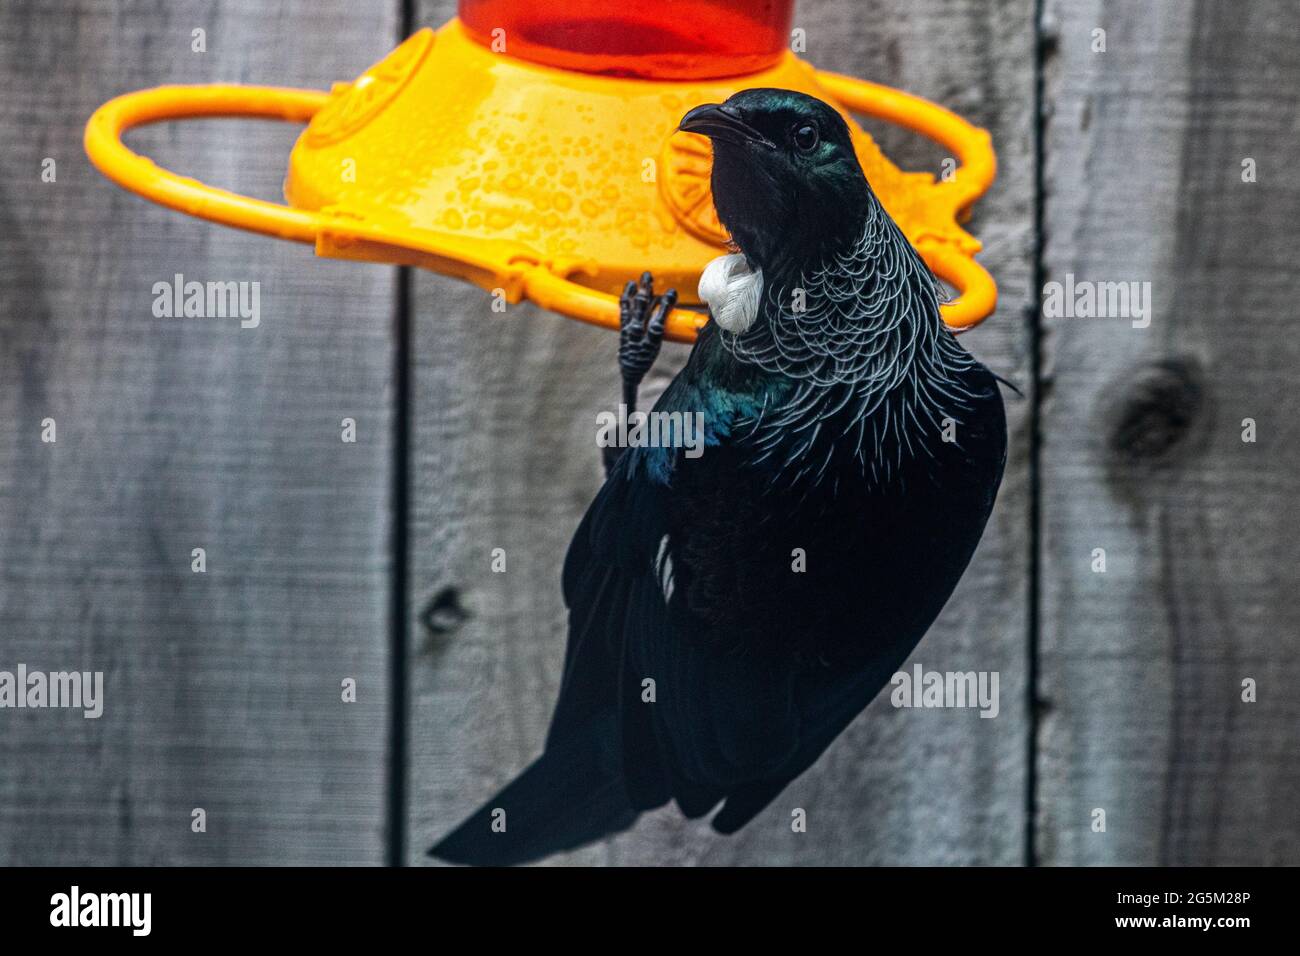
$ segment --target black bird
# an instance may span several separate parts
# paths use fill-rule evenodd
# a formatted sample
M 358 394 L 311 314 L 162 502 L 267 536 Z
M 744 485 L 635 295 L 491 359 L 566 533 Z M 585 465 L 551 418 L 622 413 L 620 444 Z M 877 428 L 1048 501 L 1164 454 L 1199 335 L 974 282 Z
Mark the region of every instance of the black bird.
M 960 345 L 941 320 L 936 279 L 876 198 L 861 170 L 842 116 L 818 99 L 784 89 L 752 89 L 687 112 L 679 128 L 707 135 L 713 144 L 712 187 L 716 210 L 739 252 L 712 262 L 700 284 L 712 317 L 655 411 L 704 412 L 706 449 L 694 459 L 678 448 L 630 448 L 619 456 L 573 538 L 562 573 L 571 622 L 561 689 L 543 755 L 430 852 L 446 861 L 500 865 L 534 860 L 624 830 L 644 811 L 674 800 L 688 818 L 709 814 L 714 829 L 727 835 L 743 827 L 814 761 L 890 679 L 933 622 L 967 566 L 993 506 L 1005 462 L 1006 426 L 997 380 Z M 629 399 L 657 350 L 669 299 L 655 299 L 648 275 L 625 291 L 620 355 Z

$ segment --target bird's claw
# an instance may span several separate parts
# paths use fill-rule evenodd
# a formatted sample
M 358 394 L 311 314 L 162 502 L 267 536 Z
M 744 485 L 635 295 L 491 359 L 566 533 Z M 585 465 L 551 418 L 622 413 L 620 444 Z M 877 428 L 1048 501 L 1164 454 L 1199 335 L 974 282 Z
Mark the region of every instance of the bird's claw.
M 637 395 L 640 384 L 659 353 L 668 316 L 677 301 L 676 290 L 671 289 L 656 298 L 651 273 L 647 271 L 642 273 L 639 281 L 628 281 L 620 297 L 620 334 L 618 356 L 625 412 L 629 415 L 636 411 Z M 603 462 L 607 474 L 611 471 L 623 452 L 622 447 L 608 446 L 603 449 Z
M 630 410 L 634 407 L 636 391 L 660 351 L 667 318 L 676 302 L 677 290 L 671 289 L 655 297 L 652 273 L 645 271 L 639 281 L 627 283 L 620 298 L 620 338 L 618 356 L 625 401 Z

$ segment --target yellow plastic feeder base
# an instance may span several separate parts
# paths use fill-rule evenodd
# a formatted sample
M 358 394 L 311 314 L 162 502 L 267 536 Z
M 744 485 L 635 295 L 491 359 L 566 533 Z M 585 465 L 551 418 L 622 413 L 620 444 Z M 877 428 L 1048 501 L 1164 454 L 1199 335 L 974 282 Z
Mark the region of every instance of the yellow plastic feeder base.
M 497 54 L 470 38 L 455 18 L 438 31 L 420 30 L 352 83 L 339 83 L 329 92 L 227 85 L 161 87 L 120 96 L 99 107 L 86 126 L 85 147 L 93 163 L 117 184 L 164 205 L 204 219 L 313 245 L 320 256 L 413 265 L 466 279 L 515 303 L 525 297 L 548 309 L 615 330 L 618 326 L 617 294 L 627 280 L 649 268 L 660 288 L 677 287 L 683 303 L 693 303 L 702 267 L 721 252 L 726 238 L 714 214 L 709 182 L 711 155 L 707 139 L 673 130 L 687 109 L 754 86 L 801 90 L 837 106 L 848 119 L 862 167 L 879 198 L 938 276 L 959 290 L 959 297 L 943 306 L 944 320 L 955 329 L 969 328 L 994 311 L 997 288 L 973 257 L 981 244 L 958 224 L 994 179 L 995 159 L 988 133 L 930 102 L 890 88 L 814 69 L 788 52 L 774 67 L 746 76 L 683 83 L 573 73 Z M 239 195 L 166 171 L 122 144 L 125 129 L 156 121 L 213 116 L 270 118 L 310 123 L 291 152 L 283 206 Z M 848 113 L 866 114 L 916 130 L 950 150 L 959 167 L 945 180 L 895 167 Z M 669 317 L 668 336 L 691 341 L 705 317 L 681 307 Z

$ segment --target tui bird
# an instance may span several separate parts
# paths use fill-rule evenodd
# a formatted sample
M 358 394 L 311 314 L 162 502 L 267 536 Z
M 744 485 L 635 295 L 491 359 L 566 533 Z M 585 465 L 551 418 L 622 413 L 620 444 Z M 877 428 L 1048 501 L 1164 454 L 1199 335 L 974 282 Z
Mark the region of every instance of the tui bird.
M 447 861 L 498 866 L 535 860 L 627 829 L 640 813 L 673 800 L 689 819 L 709 814 L 714 830 L 727 835 L 743 827 L 813 762 L 891 678 L 933 622 L 970 561 L 992 508 L 1006 457 L 1006 425 L 997 379 L 963 348 L 941 320 L 936 279 L 874 195 L 860 168 L 845 120 L 822 101 L 787 89 L 751 89 L 687 112 L 678 128 L 711 138 L 714 205 L 736 251 L 709 264 L 699 286 L 710 313 L 686 364 L 655 405 L 655 411 L 704 412 L 705 452 L 692 460 L 673 447 L 633 447 L 620 453 L 571 541 L 561 577 L 571 622 L 560 693 L 542 756 L 429 852 Z M 620 361 L 628 403 L 657 350 L 672 293 L 656 298 L 649 274 L 623 293 Z

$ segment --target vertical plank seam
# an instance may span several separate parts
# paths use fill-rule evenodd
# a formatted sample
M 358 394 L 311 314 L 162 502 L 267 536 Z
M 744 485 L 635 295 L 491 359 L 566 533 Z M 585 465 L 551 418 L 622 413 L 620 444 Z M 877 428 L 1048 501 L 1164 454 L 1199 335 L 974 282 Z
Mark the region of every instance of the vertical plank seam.
M 389 866 L 401 866 L 405 864 L 409 704 L 408 646 L 408 523 L 410 514 L 409 433 L 411 423 L 410 324 L 412 276 L 410 266 L 396 269 L 394 332 L 394 387 L 392 497 L 393 505 L 391 614 L 389 683 L 390 717 L 390 748 L 387 811 L 387 862 Z
M 1041 624 L 1041 477 L 1042 329 L 1039 296 L 1046 277 L 1044 250 L 1045 145 L 1046 141 L 1045 80 L 1047 41 L 1043 28 L 1046 0 L 1035 0 L 1033 9 L 1034 61 L 1033 105 L 1034 143 L 1033 231 L 1034 253 L 1030 299 L 1026 309 L 1030 355 L 1031 386 L 1028 435 L 1029 539 L 1027 598 L 1026 698 L 1027 722 L 1024 845 L 1026 866 L 1038 866 L 1037 825 L 1038 797 L 1040 630 Z
M 394 385 L 392 491 L 393 508 L 391 609 L 389 685 L 390 714 L 389 741 L 389 770 L 387 784 L 387 866 L 403 867 L 406 861 L 408 794 L 408 727 L 410 718 L 408 657 L 409 621 L 408 615 L 410 484 L 410 433 L 413 422 L 412 403 L 411 335 L 413 278 L 410 266 L 399 266 L 396 271 L 396 288 L 394 308 Z M 398 0 L 398 44 L 414 30 L 416 0 Z

